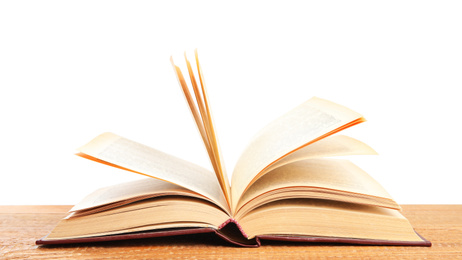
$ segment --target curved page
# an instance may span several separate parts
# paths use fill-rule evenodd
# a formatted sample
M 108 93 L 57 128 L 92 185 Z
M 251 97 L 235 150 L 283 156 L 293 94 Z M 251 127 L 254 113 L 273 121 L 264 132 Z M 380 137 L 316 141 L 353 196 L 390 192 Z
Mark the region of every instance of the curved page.
M 229 211 L 225 198 L 216 177 L 212 172 L 197 165 L 141 144 L 116 135 L 112 133 L 105 133 L 100 135 L 84 146 L 78 149 L 81 153 L 94 157 L 95 159 L 84 156 L 83 157 L 107 164 L 144 175 L 160 179 L 180 186 L 202 195 L 210 199 L 223 209 Z
M 162 196 L 180 196 L 200 198 L 209 201 L 211 200 L 199 194 L 174 184 L 161 180 L 153 178 L 142 178 L 144 179 L 121 183 L 102 188 L 95 191 L 88 195 L 71 209 L 72 214 L 71 216 L 91 214 L 142 200 Z
M 272 191 L 290 188 L 312 187 L 319 188 L 329 191 L 340 191 L 345 193 L 345 199 L 335 198 L 338 200 L 348 201 L 349 197 L 356 194 L 378 199 L 376 200 L 384 199 L 394 204 L 395 208 L 400 207 L 393 201 L 391 197 L 381 185 L 359 167 L 347 160 L 333 159 L 307 159 L 282 166 L 266 174 L 257 180 L 244 194 L 241 198 L 240 206 L 250 201 L 261 194 L 265 194 Z M 328 199 L 328 193 L 325 193 L 325 199 Z M 284 198 L 282 192 L 280 197 Z
M 345 107 L 326 100 L 314 97 L 274 121 L 261 130 L 246 148 L 236 164 L 232 177 L 232 207 L 234 212 L 241 195 L 260 175 L 260 173 L 272 164 L 294 151 L 355 124 L 363 122 L 364 120 L 361 115 Z
M 302 160 L 316 158 L 340 156 L 355 155 L 377 155 L 376 151 L 366 144 L 354 138 L 343 135 L 334 135 L 325 138 L 291 153 L 265 169 L 262 173 L 262 175 L 267 173 L 277 168 L 285 165 L 291 163 Z

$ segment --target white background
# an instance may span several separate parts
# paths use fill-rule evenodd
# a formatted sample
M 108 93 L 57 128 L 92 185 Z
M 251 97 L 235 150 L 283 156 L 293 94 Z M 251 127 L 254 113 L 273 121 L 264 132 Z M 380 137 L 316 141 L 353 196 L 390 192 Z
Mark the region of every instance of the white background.
M 380 182 L 399 203 L 462 203 L 461 131 L 462 39 L 462 5 L 460 1 L 270 1 L 163 1 L 1 1 L 0 6 L 0 204 L 74 204 L 96 188 L 141 177 L 137 175 L 88 161 L 74 155 L 76 149 L 102 132 L 109 131 L 210 168 L 206 153 L 173 73 L 169 60 L 171 53 L 179 64 L 183 50 L 199 49 L 221 145 L 229 173 L 241 151 L 252 136 L 268 122 L 313 96 L 329 99 L 362 113 L 368 121 L 344 132 L 371 145 L 381 155 L 360 157 L 353 160 Z

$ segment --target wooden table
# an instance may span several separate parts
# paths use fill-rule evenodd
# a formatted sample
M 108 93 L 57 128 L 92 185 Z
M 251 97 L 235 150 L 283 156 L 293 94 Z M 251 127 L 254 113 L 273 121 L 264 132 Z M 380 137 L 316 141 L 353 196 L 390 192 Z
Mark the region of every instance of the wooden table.
M 462 205 L 403 205 L 403 212 L 419 233 L 433 243 L 432 247 L 356 246 L 333 244 L 290 243 L 263 241 L 263 246 L 259 248 L 239 248 L 222 241 L 215 236 L 208 234 L 111 242 L 50 247 L 36 246 L 35 240 L 47 234 L 65 214 L 71 206 L 0 206 L 0 259 L 61 259 L 65 258 L 82 259 L 106 259 L 129 258 L 145 259 L 160 258 L 191 258 L 195 259 L 212 258 L 252 259 L 259 258 L 320 258 L 375 259 L 379 258 L 404 259 L 438 258 L 445 259 L 462 259 Z

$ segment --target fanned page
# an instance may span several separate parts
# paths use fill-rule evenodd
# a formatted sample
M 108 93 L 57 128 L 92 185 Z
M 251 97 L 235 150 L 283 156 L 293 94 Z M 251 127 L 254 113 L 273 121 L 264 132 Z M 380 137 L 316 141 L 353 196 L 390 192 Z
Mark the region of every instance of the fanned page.
M 197 50 L 195 50 L 195 57 L 197 68 L 197 72 L 200 84 L 200 89 L 199 87 L 191 65 L 185 53 L 184 55 L 195 100 L 190 93 L 188 85 L 179 67 L 175 65 L 172 56 L 170 59 L 172 65 L 189 107 L 197 126 L 209 156 L 210 160 L 219 183 L 228 205 L 230 205 L 230 187 L 229 180 L 227 176 L 221 152 L 216 135 L 208 99 L 203 72 L 200 65 Z
M 194 164 L 173 156 L 141 144 L 116 135 L 112 133 L 104 133 L 97 137 L 87 144 L 79 149 L 82 157 L 137 173 L 170 182 L 200 194 L 208 198 L 224 210 L 229 212 L 229 208 L 219 184 L 214 174 L 208 170 Z
M 297 150 L 351 126 L 365 121 L 361 115 L 345 107 L 326 100 L 314 97 L 272 122 L 264 128 L 257 134 L 244 151 L 237 162 L 233 172 L 231 192 L 232 196 L 232 209 L 235 213 L 241 194 L 257 179 L 274 163 Z

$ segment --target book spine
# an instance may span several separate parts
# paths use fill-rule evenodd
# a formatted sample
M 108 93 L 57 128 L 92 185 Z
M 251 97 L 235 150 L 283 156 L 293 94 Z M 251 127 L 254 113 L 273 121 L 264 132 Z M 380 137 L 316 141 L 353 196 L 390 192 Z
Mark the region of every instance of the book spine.
M 224 227 L 230 223 L 234 223 L 245 238 L 248 238 L 248 236 L 245 232 L 242 227 L 235 219 L 231 218 L 230 218 L 218 227 L 219 230 L 223 229 Z
M 258 238 L 248 239 L 248 235 L 245 232 L 240 224 L 234 219 L 230 218 L 219 226 L 215 233 L 220 237 L 226 241 L 236 245 L 247 247 L 259 247 L 261 244 Z

